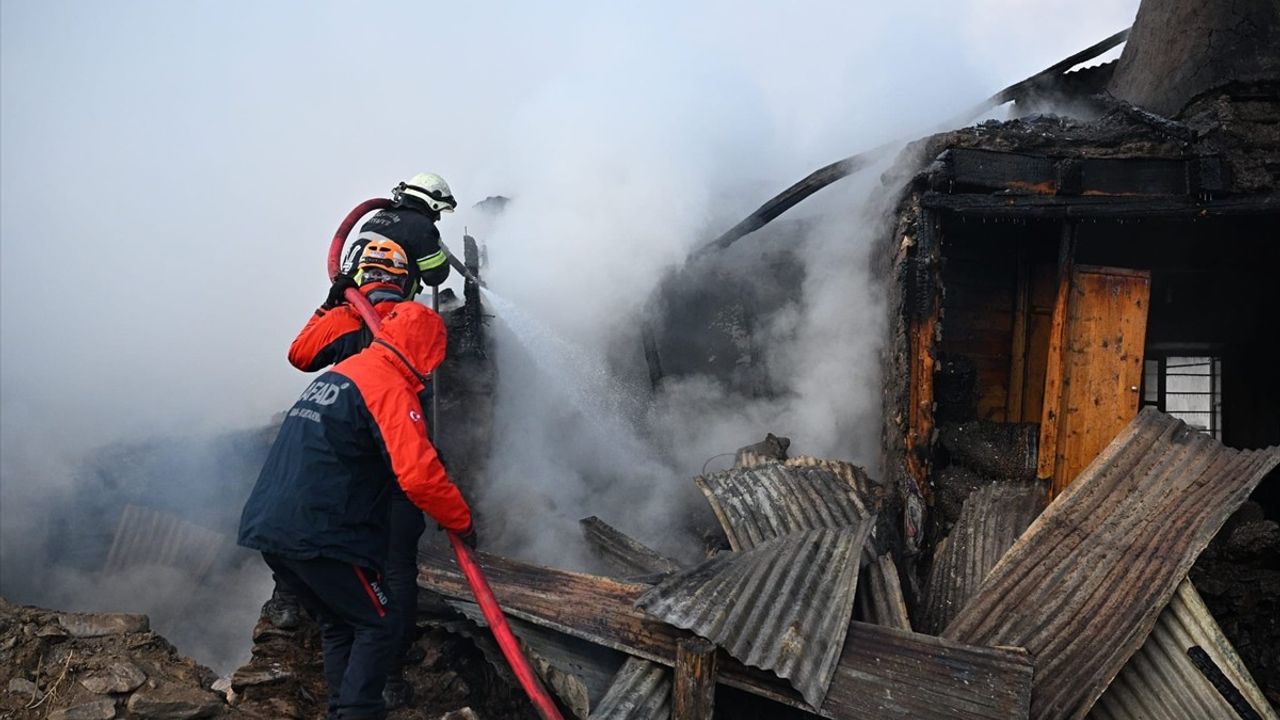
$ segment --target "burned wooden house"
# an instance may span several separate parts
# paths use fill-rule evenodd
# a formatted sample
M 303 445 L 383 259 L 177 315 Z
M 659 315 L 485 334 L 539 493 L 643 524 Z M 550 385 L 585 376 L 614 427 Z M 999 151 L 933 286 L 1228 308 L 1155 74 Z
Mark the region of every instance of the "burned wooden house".
M 1018 117 L 931 136 L 907 146 L 882 190 L 897 203 L 874 254 L 889 302 L 883 358 L 882 457 L 877 478 L 844 460 L 787 456 L 788 443 L 774 436 L 737 454 L 733 468 L 692 479 L 711 507 L 720 544 L 692 563 L 665 557 L 594 517 L 583 520 L 584 540 L 609 566 L 608 575 L 563 571 L 480 554 L 489 583 L 538 673 L 568 716 L 580 718 L 828 717 L 833 718 L 1274 718 L 1280 689 L 1274 618 L 1280 607 L 1276 481 L 1280 458 L 1280 383 L 1271 364 L 1280 343 L 1280 305 L 1272 278 L 1280 264 L 1280 10 L 1274 2 L 1200 3 L 1146 0 L 1120 61 L 1075 72 L 1072 68 L 1125 39 L 1119 34 L 997 95 L 988 106 L 1014 101 Z M 782 289 L 738 281 L 744 268 L 713 253 L 754 232 L 818 189 L 870 164 L 875 153 L 834 162 L 767 203 L 666 284 L 642 341 L 651 380 L 710 373 L 747 397 L 773 393 L 754 327 Z M 419 581 L 433 607 L 420 607 L 422 625 L 472 640 L 502 672 L 466 577 L 438 551 L 420 565 Z M 805 270 L 767 241 L 804 233 L 797 224 L 756 235 L 755 259 L 793 286 Z M 297 640 L 264 631 L 249 670 L 272 666 Z M 1241 535 L 1255 554 L 1244 581 L 1214 547 L 1238 543 Z M 283 683 L 265 692 L 232 679 L 247 703 L 275 701 Z M 1044 113 L 1070 103 L 1072 117 Z

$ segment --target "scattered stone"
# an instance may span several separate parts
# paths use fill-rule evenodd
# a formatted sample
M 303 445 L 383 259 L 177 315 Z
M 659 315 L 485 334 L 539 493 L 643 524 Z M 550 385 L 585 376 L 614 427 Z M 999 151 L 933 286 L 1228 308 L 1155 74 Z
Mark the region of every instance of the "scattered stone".
M 149 617 L 141 614 L 109 613 L 67 613 L 58 615 L 58 624 L 73 637 L 84 638 L 149 632 Z
M 68 632 L 58 625 L 46 625 L 39 628 L 36 632 L 36 636 L 42 638 L 64 638 L 68 637 Z
M 108 699 L 104 699 L 53 711 L 47 716 L 48 720 L 112 720 L 116 715 L 116 706 L 115 701 Z
M 231 676 L 224 676 L 215 681 L 209 688 L 214 692 L 224 696 L 228 704 L 233 705 L 237 704 L 241 698 L 240 694 L 233 689 Z
M 238 692 L 248 687 L 276 682 L 293 677 L 293 673 L 286 669 L 279 663 L 272 663 L 265 667 L 244 667 L 232 675 L 230 681 L 230 686 Z
M 13 678 L 8 685 L 8 691 L 14 694 L 34 697 L 39 691 L 37 684 L 25 678 Z
M 469 707 L 463 707 L 463 708 L 445 713 L 436 720 L 481 720 L 479 716 Z
M 127 706 L 130 716 L 143 720 L 191 720 L 213 716 L 224 706 L 223 700 L 218 696 L 200 689 L 169 685 L 137 691 L 129 699 Z
M 88 675 L 80 680 L 80 684 L 90 691 L 96 694 L 125 693 L 133 691 L 142 685 L 146 681 L 147 677 L 143 671 L 131 663 L 124 661 L 114 661 L 104 668 Z

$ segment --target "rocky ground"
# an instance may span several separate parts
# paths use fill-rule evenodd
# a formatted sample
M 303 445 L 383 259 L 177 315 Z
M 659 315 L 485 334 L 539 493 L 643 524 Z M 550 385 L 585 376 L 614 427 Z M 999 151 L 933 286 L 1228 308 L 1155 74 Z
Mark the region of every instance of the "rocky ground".
M 392 711 L 387 720 L 404 720 L 533 719 L 537 717 L 520 690 L 506 683 L 469 640 L 434 628 L 423 627 L 410 653 L 405 675 L 415 692 L 413 706 Z M 252 659 L 231 676 L 227 693 L 230 704 L 250 717 L 297 720 L 323 717 L 325 692 L 318 628 L 304 616 L 283 618 L 267 610 L 254 629 Z
M 110 720 L 114 718 L 136 718 L 140 720 L 178 720 L 188 718 L 234 718 L 245 717 L 209 689 L 218 678 L 212 671 L 180 655 L 164 638 L 151 631 L 146 615 L 60 613 L 12 604 L 0 598 L 0 685 L 5 691 L 0 697 L 0 718 L 7 720 Z
M 146 615 L 62 613 L 0 601 L 0 709 L 0 720 L 183 720 L 200 718 L 262 720 L 311 720 L 324 717 L 325 686 L 321 671 L 318 631 L 305 617 L 290 628 L 280 628 L 263 618 L 254 630 L 253 659 L 229 678 L 219 679 L 214 672 L 181 655 L 163 637 L 151 631 Z M 414 647 L 406 676 L 417 692 L 413 706 L 392 712 L 387 720 L 479 720 L 537 717 L 519 691 L 503 681 L 469 640 L 439 630 L 424 628 Z

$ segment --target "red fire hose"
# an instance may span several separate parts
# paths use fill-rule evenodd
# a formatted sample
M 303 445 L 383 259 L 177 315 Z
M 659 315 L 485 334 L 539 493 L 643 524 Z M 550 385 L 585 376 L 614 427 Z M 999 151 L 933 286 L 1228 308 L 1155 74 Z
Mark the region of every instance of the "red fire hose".
M 525 658 L 494 595 L 477 562 L 471 549 L 462 542 L 454 532 L 447 532 L 448 537 L 464 575 L 499 647 L 515 675 L 543 720 L 563 720 L 555 703 Z M 365 201 L 357 206 L 346 216 L 332 240 L 328 258 L 328 273 L 331 280 L 338 274 L 341 253 L 349 234 L 361 217 L 373 210 L 391 206 L 392 200 L 376 198 Z M 355 289 L 347 289 L 344 296 L 371 329 L 376 330 L 380 324 L 380 318 L 365 296 Z

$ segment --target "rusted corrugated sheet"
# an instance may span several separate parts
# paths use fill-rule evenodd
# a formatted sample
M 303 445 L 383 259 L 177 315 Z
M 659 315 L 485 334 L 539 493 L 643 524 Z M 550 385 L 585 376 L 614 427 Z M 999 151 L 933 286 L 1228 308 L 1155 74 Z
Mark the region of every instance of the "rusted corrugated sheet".
M 1266 720 L 1277 720 L 1277 716 L 1188 579 L 1182 582 L 1172 600 L 1161 614 L 1151 634 L 1095 704 L 1089 715 L 1093 720 L 1181 720 L 1185 718 L 1234 718 L 1237 714 L 1189 659 L 1186 651 L 1194 645 L 1203 648 L 1259 715 Z
M 770 539 L 800 531 L 856 525 L 871 516 L 853 485 L 832 471 L 818 467 L 790 466 L 779 463 L 770 463 L 750 468 L 739 468 L 695 478 L 695 482 L 707 498 L 727 535 L 733 551 L 749 550 Z
M 921 632 L 935 634 L 941 632 L 976 592 L 984 578 L 1046 506 L 1047 489 L 1044 483 L 1031 481 L 993 483 L 974 490 L 965 501 L 955 526 L 936 552 L 918 619 Z
M 615 677 L 605 696 L 591 714 L 591 720 L 670 720 L 672 682 L 671 669 L 647 660 L 631 657 L 623 665 Z
M 1244 501 L 1263 476 L 1280 464 L 1280 448 L 1246 452 L 1230 449 L 1172 417 L 1146 408 L 1066 489 L 1000 559 L 972 599 L 945 630 L 943 637 L 977 645 L 1025 647 L 1036 659 L 1031 718 L 1083 718 L 1106 687 L 1145 640 L 1194 561 L 1228 517 Z
M 157 565 L 188 569 L 197 580 L 208 572 L 225 546 L 227 538 L 222 534 L 194 524 L 170 513 L 130 504 L 123 509 L 103 570 L 107 575 L 138 566 Z
M 635 605 L 666 622 L 713 641 L 742 663 L 774 672 L 789 681 L 814 708 L 821 707 L 837 663 L 851 617 L 862 547 L 870 527 L 869 519 L 848 527 L 808 531 L 775 538 L 739 554 L 724 553 L 694 568 L 677 573 L 640 597 Z

